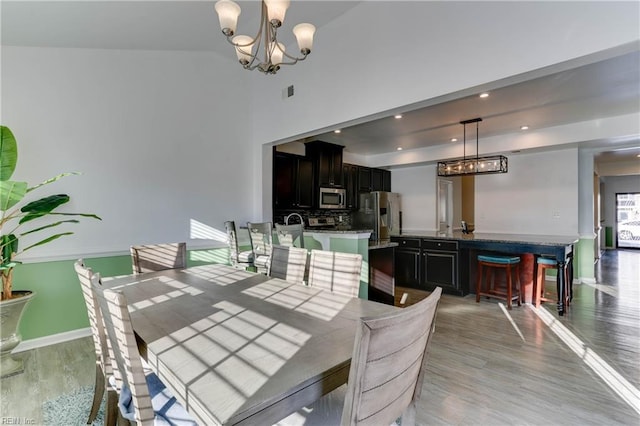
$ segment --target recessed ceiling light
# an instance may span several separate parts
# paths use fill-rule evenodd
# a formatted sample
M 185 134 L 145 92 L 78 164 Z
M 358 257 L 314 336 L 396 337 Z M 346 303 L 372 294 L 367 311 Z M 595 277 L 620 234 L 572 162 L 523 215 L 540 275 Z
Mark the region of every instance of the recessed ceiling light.
M 453 138 L 449 141 L 453 142 L 457 142 L 459 140 L 457 138 Z
M 397 151 L 401 151 L 404 149 L 401 147 L 397 147 Z
M 525 125 L 523 125 L 519 128 L 522 130 L 528 130 L 529 128 L 529 126 Z
M 486 93 L 482 93 L 478 96 L 481 98 L 485 98 L 489 97 L 489 93 L 488 93 L 484 92 Z
M 340 129 L 336 129 L 335 131 L 334 129 L 334 133 L 338 134 L 342 132 L 341 131 Z
M 393 117 L 396 119 L 401 119 L 403 117 L 402 114 L 397 114 Z
M 637 157 L 640 158 L 640 154 L 638 154 Z

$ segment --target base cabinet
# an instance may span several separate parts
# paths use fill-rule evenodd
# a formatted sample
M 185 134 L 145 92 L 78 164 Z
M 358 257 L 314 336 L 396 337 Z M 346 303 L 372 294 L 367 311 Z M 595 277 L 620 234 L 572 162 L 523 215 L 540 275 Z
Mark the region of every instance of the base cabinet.
M 420 288 L 420 250 L 397 248 L 395 255 L 395 282 L 398 286 L 414 288 Z
M 422 258 L 423 282 L 427 290 L 432 290 L 439 286 L 447 293 L 462 294 L 459 283 L 458 275 L 458 246 L 456 241 L 425 240 L 422 243 Z
M 396 250 L 395 267 L 395 282 L 397 286 L 413 288 L 430 291 L 439 286 L 446 293 L 450 294 L 463 295 L 467 293 L 461 285 L 459 271 L 459 254 L 457 241 L 445 240 L 420 239 L 408 237 L 392 237 L 392 241 L 400 244 Z

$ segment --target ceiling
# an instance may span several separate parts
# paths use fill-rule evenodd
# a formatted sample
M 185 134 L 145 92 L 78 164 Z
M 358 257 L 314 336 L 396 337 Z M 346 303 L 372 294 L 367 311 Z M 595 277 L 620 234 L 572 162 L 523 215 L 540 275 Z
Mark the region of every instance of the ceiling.
M 534 78 L 522 77 L 502 82 L 494 82 L 487 98 L 479 98 L 478 93 L 452 94 L 441 100 L 436 99 L 401 110 L 403 118 L 384 117 L 343 128 L 339 135 L 331 132 L 314 137 L 346 146 L 350 152 L 366 155 L 394 152 L 398 147 L 407 150 L 452 143 L 451 138 L 463 139 L 463 127 L 459 121 L 479 117 L 484 120 L 479 124 L 479 138 L 522 132 L 520 125 L 529 125 L 529 131 L 567 124 L 629 114 L 640 114 L 640 52 L 636 51 Z M 212 1 L 1 1 L 2 45 L 27 46 L 122 49 L 211 51 L 235 59 L 230 47 L 221 33 Z M 321 32 L 321 26 L 354 8 L 360 1 L 297 1 L 288 9 L 286 23 L 313 22 Z M 640 139 L 626 143 L 621 151 L 604 151 L 596 156 L 596 161 L 640 161 Z M 259 9 L 256 1 L 240 1 L 242 12 L 237 33 L 254 31 L 258 27 Z M 475 125 L 467 126 L 467 144 L 475 142 Z
M 452 100 L 404 112 L 401 119 L 395 119 L 393 115 L 342 129 L 340 134 L 330 132 L 320 135 L 320 139 L 349 146 L 350 151 L 372 155 L 395 151 L 399 147 L 405 150 L 452 143 L 453 137 L 463 144 L 463 126 L 460 121 L 476 118 L 483 118 L 478 127 L 479 138 L 522 132 L 520 127 L 526 125 L 529 131 L 567 124 L 640 112 L 640 52 L 636 51 L 609 59 L 486 91 L 488 97 L 480 98 L 478 92 Z M 467 145 L 475 151 L 476 128 L 475 124 L 467 124 Z M 640 154 L 640 144 L 636 151 L 626 151 L 626 155 Z

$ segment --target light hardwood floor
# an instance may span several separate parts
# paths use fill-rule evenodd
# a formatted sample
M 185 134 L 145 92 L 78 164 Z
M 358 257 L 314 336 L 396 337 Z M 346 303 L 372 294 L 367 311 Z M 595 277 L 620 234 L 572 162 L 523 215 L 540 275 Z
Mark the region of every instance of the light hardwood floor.
M 497 301 L 483 299 L 477 304 L 473 295 L 465 297 L 443 296 L 438 312 L 428 368 L 417 416 L 418 424 L 545 425 L 640 425 L 640 348 L 640 251 L 620 251 L 608 251 L 597 266 L 597 285 L 576 284 L 573 303 L 565 317 L 557 317 L 554 305 L 545 305 L 538 311 L 528 304 L 508 311 Z M 41 424 L 41 403 L 60 394 L 93 383 L 94 358 L 91 340 L 87 338 L 23 353 L 28 370 L 24 374 L 4 379 L 0 383 L 0 420 L 10 417 L 31 418 Z

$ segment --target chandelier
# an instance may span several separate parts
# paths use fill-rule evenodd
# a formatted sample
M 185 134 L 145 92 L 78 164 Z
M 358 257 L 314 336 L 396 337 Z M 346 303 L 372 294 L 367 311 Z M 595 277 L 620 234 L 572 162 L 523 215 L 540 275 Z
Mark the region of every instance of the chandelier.
M 219 0 L 215 5 L 215 9 L 218 15 L 222 32 L 226 37 L 228 42 L 234 46 L 240 64 L 247 70 L 257 69 L 266 74 L 274 74 L 279 70 L 281 65 L 293 65 L 307 57 L 311 51 L 315 29 L 314 25 L 307 23 L 298 24 L 293 29 L 302 57 L 292 56 L 285 52 L 285 47 L 277 38 L 278 28 L 282 25 L 290 0 L 261 0 L 261 16 L 260 25 L 256 36 L 252 37 L 245 35 L 235 35 L 238 18 L 242 9 L 238 4 L 230 0 Z
M 479 127 L 478 123 L 482 121 L 482 118 L 475 118 L 459 122 L 463 125 L 463 158 L 438 162 L 437 167 L 437 176 L 450 176 L 473 175 L 503 173 L 508 172 L 508 161 L 507 157 L 501 155 L 487 156 L 479 157 L 478 142 L 479 137 L 478 132 Z M 476 156 L 467 158 L 466 155 L 466 125 L 471 123 L 476 123 Z

